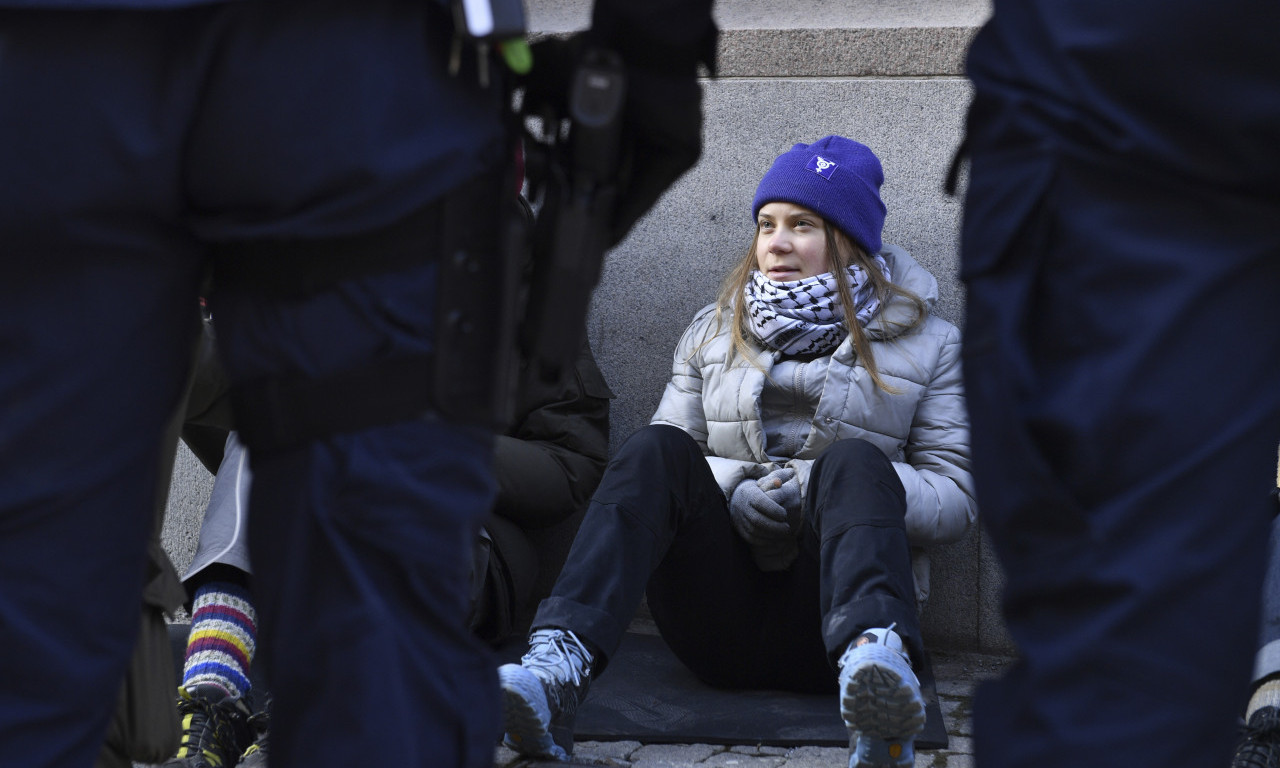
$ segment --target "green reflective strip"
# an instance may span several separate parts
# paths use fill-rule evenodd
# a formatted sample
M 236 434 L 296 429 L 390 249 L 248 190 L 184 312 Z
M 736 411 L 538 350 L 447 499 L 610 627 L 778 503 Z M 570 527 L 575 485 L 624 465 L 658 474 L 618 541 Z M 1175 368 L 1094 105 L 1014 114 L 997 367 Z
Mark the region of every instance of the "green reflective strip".
M 513 72 L 523 75 L 528 74 L 532 68 L 533 58 L 531 50 L 525 38 L 513 38 L 499 43 L 498 47 L 507 65 Z

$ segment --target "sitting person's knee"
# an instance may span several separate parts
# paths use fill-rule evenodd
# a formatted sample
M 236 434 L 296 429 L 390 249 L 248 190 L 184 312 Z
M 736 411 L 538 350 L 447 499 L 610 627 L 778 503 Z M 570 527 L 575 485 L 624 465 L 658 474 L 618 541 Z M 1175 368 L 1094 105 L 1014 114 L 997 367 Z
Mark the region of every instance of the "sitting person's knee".
M 892 464 L 882 451 L 869 441 L 859 438 L 849 438 L 835 442 L 822 453 L 814 463 L 814 472 L 837 470 L 843 472 L 860 470 L 870 472 L 895 474 Z
M 675 451 L 694 451 L 701 457 L 701 452 L 696 443 L 685 431 L 674 426 L 662 424 L 652 424 L 641 427 L 625 441 L 622 450 L 656 450 L 662 453 L 669 453 Z

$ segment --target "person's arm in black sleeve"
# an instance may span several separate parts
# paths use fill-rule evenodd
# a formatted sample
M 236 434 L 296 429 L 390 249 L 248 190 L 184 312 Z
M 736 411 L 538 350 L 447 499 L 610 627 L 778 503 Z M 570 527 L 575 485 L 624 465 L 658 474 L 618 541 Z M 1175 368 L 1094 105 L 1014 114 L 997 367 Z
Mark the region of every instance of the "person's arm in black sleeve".
M 597 0 L 588 36 L 589 43 L 616 51 L 623 59 L 627 78 L 621 199 L 613 224 L 614 242 L 621 240 L 633 224 L 651 208 L 671 184 L 696 163 L 701 153 L 702 93 L 697 78 L 700 63 L 714 76 L 718 31 L 712 16 L 713 0 Z
M 525 528 L 549 526 L 567 518 L 585 506 L 601 477 L 607 460 L 609 405 L 612 394 L 595 362 L 588 344 L 584 341 L 574 369 L 555 386 L 533 387 L 518 396 L 517 424 L 497 440 L 495 467 L 499 488 L 495 508 L 496 513 Z
M 563 115 L 573 73 L 587 50 L 606 49 L 620 56 L 625 72 L 625 99 L 618 174 L 618 203 L 609 226 L 609 246 L 622 240 L 635 222 L 651 208 L 671 184 L 696 163 L 702 148 L 702 90 L 697 80 L 700 64 L 714 76 L 718 31 L 712 16 L 712 0 L 597 0 L 589 30 L 566 39 L 550 38 L 533 44 L 533 68 L 523 82 L 527 87 L 526 113 L 539 116 L 546 106 L 552 114 Z
M 667 71 L 680 76 L 695 76 L 697 63 L 703 63 L 714 71 L 714 61 L 717 30 L 712 16 L 713 0 L 597 0 L 594 6 L 589 36 L 596 42 L 616 50 L 628 65 L 650 71 Z

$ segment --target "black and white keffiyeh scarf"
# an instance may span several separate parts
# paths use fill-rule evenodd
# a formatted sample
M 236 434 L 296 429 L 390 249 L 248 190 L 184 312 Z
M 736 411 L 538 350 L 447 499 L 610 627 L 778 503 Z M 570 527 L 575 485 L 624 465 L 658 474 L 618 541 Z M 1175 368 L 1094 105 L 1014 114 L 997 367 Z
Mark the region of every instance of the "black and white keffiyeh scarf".
M 788 355 L 826 354 L 834 350 L 849 333 L 843 321 L 837 285 L 833 273 L 826 273 L 794 281 L 773 282 L 757 269 L 745 288 L 745 299 L 752 332 L 765 346 Z M 865 271 L 860 266 L 850 265 L 847 271 L 853 296 L 857 322 L 864 328 L 880 308 L 880 302 Z M 887 279 L 891 279 L 888 267 L 883 257 L 877 254 L 873 258 Z

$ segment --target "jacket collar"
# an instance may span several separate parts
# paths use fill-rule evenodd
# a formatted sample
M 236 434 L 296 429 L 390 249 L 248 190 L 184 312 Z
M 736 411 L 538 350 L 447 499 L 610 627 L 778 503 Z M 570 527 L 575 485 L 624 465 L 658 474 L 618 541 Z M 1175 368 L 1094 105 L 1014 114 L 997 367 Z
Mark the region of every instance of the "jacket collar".
M 884 244 L 879 254 L 885 258 L 893 282 L 920 297 L 925 303 L 927 311 L 932 312 L 939 295 L 937 280 L 930 272 L 916 262 L 904 249 L 892 244 Z M 901 334 L 903 328 L 913 321 L 914 305 L 904 298 L 896 295 L 866 326 L 867 337 L 877 340 L 885 340 Z

